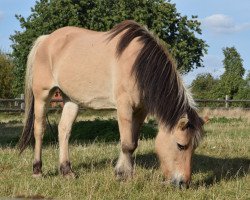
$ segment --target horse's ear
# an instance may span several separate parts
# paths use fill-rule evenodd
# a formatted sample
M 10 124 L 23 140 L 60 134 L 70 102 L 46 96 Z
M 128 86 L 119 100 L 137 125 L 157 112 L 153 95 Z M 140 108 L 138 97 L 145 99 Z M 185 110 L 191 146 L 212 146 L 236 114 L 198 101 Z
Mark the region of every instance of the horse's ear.
M 178 128 L 182 129 L 186 129 L 185 128 L 187 125 L 189 121 L 186 115 L 185 117 L 183 117 L 179 120 L 178 124 Z
M 204 116 L 206 117 L 199 117 L 200 119 L 200 121 L 202 125 L 207 124 L 210 120 L 208 116 Z
M 208 116 L 205 116 L 203 119 L 204 124 L 208 123 L 210 120 Z

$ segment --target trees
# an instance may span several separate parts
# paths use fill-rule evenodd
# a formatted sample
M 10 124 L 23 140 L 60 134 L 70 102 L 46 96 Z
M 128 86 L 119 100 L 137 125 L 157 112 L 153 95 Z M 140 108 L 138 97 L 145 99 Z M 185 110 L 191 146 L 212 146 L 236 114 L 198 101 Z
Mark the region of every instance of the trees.
M 238 92 L 244 81 L 243 78 L 245 71 L 245 70 L 243 66 L 243 61 L 240 55 L 237 51 L 235 47 L 227 47 L 223 49 L 224 58 L 223 62 L 225 70 L 220 79 L 220 89 L 222 93 L 222 95 L 229 95 L 229 96 L 232 100 L 234 97 Z
M 250 71 L 249 71 L 245 79 L 245 80 L 242 81 L 238 91 L 234 98 L 235 99 L 250 99 Z M 242 103 L 242 106 L 246 107 L 248 106 L 249 108 L 249 103 Z
M 12 60 L 11 59 L 7 54 L 0 51 L 0 98 L 12 98 L 13 96 L 13 81 L 14 77 L 12 72 L 13 68 Z
M 17 17 L 24 32 L 17 32 L 10 37 L 13 42 L 13 54 L 15 65 L 15 74 L 17 78 L 15 82 L 15 88 L 20 92 L 22 91 L 26 60 L 28 53 L 33 41 L 39 36 L 43 34 L 48 34 L 57 29 L 64 26 L 74 26 L 83 27 L 94 30 L 103 31 L 109 30 L 116 24 L 126 19 L 132 19 L 142 24 L 146 25 L 149 29 L 154 31 L 170 50 L 178 62 L 178 67 L 181 72 L 186 73 L 195 67 L 202 66 L 202 56 L 206 53 L 207 45 L 203 40 L 196 37 L 195 34 L 201 34 L 200 24 L 195 15 L 190 19 L 177 12 L 175 5 L 163 0 L 39 0 L 36 4 L 32 11 L 31 15 L 26 19 L 19 15 Z
M 235 47 L 227 47 L 223 49 L 224 58 L 223 63 L 225 71 L 220 77 L 220 79 L 214 79 L 211 74 L 199 74 L 196 78 L 191 84 L 193 93 L 195 98 L 202 99 L 216 99 L 218 98 L 223 99 L 228 94 L 230 99 L 250 99 L 250 71 L 247 76 L 245 80 L 244 77 L 245 70 L 243 66 L 243 61 L 240 55 L 237 51 Z
M 204 73 L 202 74 L 198 74 L 195 80 L 194 79 L 191 85 L 192 89 L 192 90 L 194 97 L 194 98 L 199 99 L 208 99 L 212 98 L 213 94 L 213 90 L 218 82 L 220 81 L 216 79 L 209 73 Z

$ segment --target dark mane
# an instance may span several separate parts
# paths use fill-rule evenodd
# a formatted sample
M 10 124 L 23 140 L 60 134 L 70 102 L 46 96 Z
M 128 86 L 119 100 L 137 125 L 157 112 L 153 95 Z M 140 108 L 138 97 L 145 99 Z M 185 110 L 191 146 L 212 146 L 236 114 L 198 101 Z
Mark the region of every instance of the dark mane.
M 194 107 L 193 100 L 183 84 L 177 71 L 176 65 L 169 53 L 159 42 L 159 40 L 155 37 L 145 28 L 133 21 L 124 21 L 109 31 L 109 40 L 113 39 L 114 37 L 123 32 L 118 43 L 116 52 L 118 59 L 133 39 L 137 38 L 143 45 L 143 46 L 136 59 L 133 65 L 133 69 L 132 73 L 134 73 L 139 89 L 144 100 L 144 103 L 149 113 L 154 115 L 162 122 L 171 129 L 176 125 L 178 121 L 184 114 L 188 115 L 190 121 L 196 129 L 201 129 L 202 124 L 198 118 L 200 119 Z

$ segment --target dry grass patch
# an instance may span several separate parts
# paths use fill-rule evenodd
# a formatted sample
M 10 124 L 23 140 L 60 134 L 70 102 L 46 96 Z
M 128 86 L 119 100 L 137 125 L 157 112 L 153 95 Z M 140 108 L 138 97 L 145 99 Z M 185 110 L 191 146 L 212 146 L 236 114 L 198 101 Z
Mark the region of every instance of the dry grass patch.
M 208 116 L 210 118 L 218 118 L 223 117 L 236 119 L 241 118 L 246 119 L 249 123 L 250 121 L 250 111 L 249 109 L 237 108 L 229 108 L 231 109 L 219 108 L 214 109 L 208 108 L 202 108 L 200 112 L 201 116 L 206 117 L 204 116 Z

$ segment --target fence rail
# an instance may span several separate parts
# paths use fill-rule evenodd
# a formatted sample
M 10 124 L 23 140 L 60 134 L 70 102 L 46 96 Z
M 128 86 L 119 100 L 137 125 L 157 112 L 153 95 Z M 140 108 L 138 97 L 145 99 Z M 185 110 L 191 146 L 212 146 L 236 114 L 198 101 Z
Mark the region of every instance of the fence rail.
M 225 99 L 216 99 L 218 100 L 212 99 L 194 99 L 195 101 L 198 105 L 198 107 L 207 107 L 207 106 L 209 104 L 211 106 L 208 106 L 209 107 L 213 107 L 228 108 L 232 107 L 231 104 L 236 103 L 243 103 L 247 104 L 243 107 L 245 108 L 250 109 L 250 100 L 231 100 L 227 98 Z M 11 99 L 0 99 L 0 112 L 24 112 L 24 97 L 23 94 L 21 98 Z M 62 109 L 62 106 L 59 104 L 63 102 L 63 100 L 57 99 L 53 99 L 49 102 L 52 103 L 58 103 L 57 106 L 49 107 L 49 110 L 58 110 Z M 87 108 L 82 107 L 79 109 L 83 110 Z M 232 106 L 234 107 L 242 107 L 242 106 Z M 212 106 L 211 105 L 215 105 L 216 103 L 216 106 Z M 217 105 L 220 104 L 220 106 Z
M 200 103 L 205 103 L 203 102 L 207 103 L 205 102 L 210 103 L 217 103 L 215 102 L 220 103 L 228 103 L 226 102 L 230 103 L 234 103 L 232 102 L 239 103 L 249 103 L 250 101 L 250 100 L 222 100 L 218 99 L 220 100 L 206 99 L 195 99 L 195 102 Z

